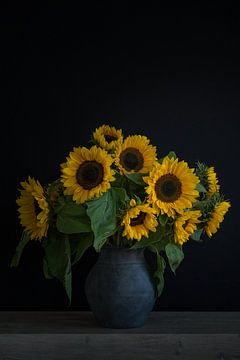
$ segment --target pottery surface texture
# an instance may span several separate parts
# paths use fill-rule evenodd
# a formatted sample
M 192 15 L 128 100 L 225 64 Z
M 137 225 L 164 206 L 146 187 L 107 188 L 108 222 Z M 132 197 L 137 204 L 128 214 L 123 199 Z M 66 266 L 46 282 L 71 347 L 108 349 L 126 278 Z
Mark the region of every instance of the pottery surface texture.
M 102 248 L 97 262 L 91 270 L 86 280 L 85 289 L 88 302 L 97 322 L 102 326 L 110 328 L 131 328 L 143 326 L 155 304 L 156 296 L 156 292 L 153 278 L 144 256 L 144 249 L 138 249 L 132 250 L 125 248 L 109 248 Z

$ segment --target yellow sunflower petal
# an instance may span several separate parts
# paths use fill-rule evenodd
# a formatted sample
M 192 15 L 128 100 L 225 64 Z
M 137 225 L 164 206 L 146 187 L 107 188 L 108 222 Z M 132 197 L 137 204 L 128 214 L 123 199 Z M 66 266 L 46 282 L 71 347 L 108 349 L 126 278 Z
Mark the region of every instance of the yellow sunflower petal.
M 48 204 L 44 195 L 43 189 L 40 183 L 29 176 L 28 181 L 21 182 L 23 189 L 20 190 L 20 197 L 16 201 L 19 207 L 18 209 L 20 221 L 21 224 L 26 230 L 28 232 L 31 239 L 36 239 L 41 240 L 47 233 L 49 225 L 48 220 L 49 211 Z
M 147 185 L 146 190 L 149 202 L 153 204 L 154 208 L 158 209 L 158 212 L 162 214 L 166 213 L 169 217 L 174 217 L 176 213 L 182 214 L 186 208 L 190 208 L 199 195 L 196 187 L 199 182 L 199 178 L 194 174 L 194 170 L 189 168 L 187 163 L 167 156 L 163 159 L 162 164 L 156 162 L 154 165 L 148 176 L 143 178 Z
M 62 174 L 61 179 L 65 188 L 64 193 L 66 195 L 72 195 L 75 202 L 81 204 L 93 198 L 99 196 L 110 188 L 110 182 L 115 181 L 114 172 L 111 168 L 113 160 L 111 156 L 103 149 L 94 146 L 89 149 L 82 147 L 74 148 L 70 154 L 71 160 L 66 162 L 64 168 L 62 168 Z

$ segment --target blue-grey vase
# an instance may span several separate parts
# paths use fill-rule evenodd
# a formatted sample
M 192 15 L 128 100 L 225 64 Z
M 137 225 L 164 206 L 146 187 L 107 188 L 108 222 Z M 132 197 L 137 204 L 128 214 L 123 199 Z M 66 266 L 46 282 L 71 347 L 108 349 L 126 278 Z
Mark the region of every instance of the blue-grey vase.
M 85 288 L 86 295 L 89 305 L 98 324 L 104 327 L 111 328 L 134 328 L 143 326 L 153 308 L 156 298 L 156 291 L 154 281 L 150 270 L 145 258 L 143 249 L 132 249 L 116 247 L 102 247 L 98 260 L 91 270 L 86 279 Z

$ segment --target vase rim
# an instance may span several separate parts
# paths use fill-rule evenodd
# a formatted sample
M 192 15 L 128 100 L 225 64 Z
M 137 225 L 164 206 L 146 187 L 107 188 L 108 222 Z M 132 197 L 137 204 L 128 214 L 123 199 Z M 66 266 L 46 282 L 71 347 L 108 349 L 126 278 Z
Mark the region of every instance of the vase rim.
M 105 249 L 108 250 L 125 250 L 129 251 L 144 250 L 144 248 L 135 248 L 137 249 L 127 247 L 125 246 L 119 246 L 113 245 L 111 246 L 107 245 L 103 245 L 102 249 L 105 250 Z

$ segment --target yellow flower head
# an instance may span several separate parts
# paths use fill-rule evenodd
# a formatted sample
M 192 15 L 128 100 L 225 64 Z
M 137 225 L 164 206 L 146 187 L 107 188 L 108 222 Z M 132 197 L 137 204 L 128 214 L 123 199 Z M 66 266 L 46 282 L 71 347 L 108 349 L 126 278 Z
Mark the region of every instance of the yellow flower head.
M 122 174 L 131 173 L 146 173 L 151 170 L 153 165 L 156 160 L 156 146 L 149 145 L 149 141 L 146 136 L 135 135 L 133 136 L 129 136 L 124 140 L 123 144 L 118 147 L 116 152 L 115 159 L 116 166 L 117 166 Z
M 144 181 L 148 184 L 146 191 L 148 195 L 150 203 L 162 214 L 166 213 L 169 217 L 174 217 L 176 213 L 183 214 L 185 208 L 191 208 L 194 201 L 195 201 L 199 194 L 196 187 L 199 182 L 199 178 L 194 173 L 194 169 L 190 169 L 185 161 L 178 161 L 178 159 L 170 158 L 168 156 L 163 159 L 162 164 L 158 163 L 155 163 L 153 168 L 148 177 L 144 177 Z
M 181 245 L 186 242 L 189 238 L 197 229 L 197 224 L 200 223 L 201 211 L 197 210 L 195 211 L 188 211 L 177 217 L 174 224 L 174 238 L 175 242 Z
M 110 182 L 115 181 L 114 172 L 111 168 L 113 160 L 111 156 L 104 150 L 95 146 L 94 146 L 89 149 L 82 147 L 74 148 L 72 152 L 70 152 L 66 165 L 61 169 L 62 173 L 62 181 L 65 188 L 64 193 L 66 195 L 72 195 L 75 202 L 81 204 L 93 198 L 99 196 L 110 188 Z
M 208 236 L 211 237 L 212 237 L 212 235 L 216 233 L 220 226 L 220 225 L 224 219 L 224 217 L 231 205 L 230 202 L 226 201 L 223 201 L 215 205 L 215 207 L 211 215 L 211 217 L 206 226 L 205 225 L 205 230 Z
M 20 213 L 19 217 L 22 225 L 26 230 L 29 234 L 31 239 L 35 239 L 40 240 L 47 235 L 48 228 L 49 226 L 48 221 L 48 217 L 49 211 L 48 204 L 44 195 L 44 191 L 40 183 L 29 176 L 28 181 L 21 182 L 22 189 L 20 190 L 21 194 L 19 198 L 16 201 L 19 207 L 18 211 Z
M 210 198 L 213 194 L 219 192 L 220 186 L 218 183 L 217 175 L 216 174 L 214 170 L 214 167 L 209 167 L 207 171 L 208 185 L 208 194 Z
M 147 204 L 143 204 L 134 206 L 134 203 L 132 202 L 133 207 L 128 210 L 124 217 L 122 221 L 122 225 L 124 226 L 123 235 L 127 237 L 127 240 L 134 239 L 139 241 L 143 236 L 148 237 L 150 231 L 155 232 L 158 224 L 155 214 L 157 212 Z
M 99 144 L 99 146 L 108 151 L 113 150 L 115 150 L 117 146 L 121 144 L 123 140 L 122 130 L 121 129 L 117 130 L 115 127 L 111 127 L 108 125 L 103 125 L 98 128 L 97 128 L 93 134 L 93 137 L 95 141 Z

